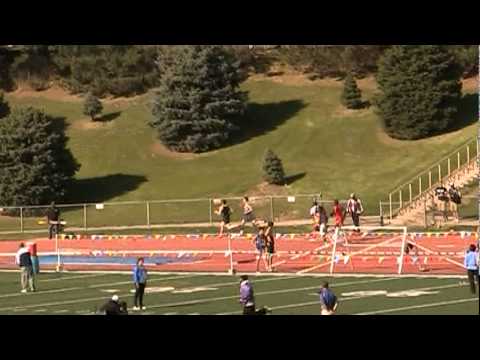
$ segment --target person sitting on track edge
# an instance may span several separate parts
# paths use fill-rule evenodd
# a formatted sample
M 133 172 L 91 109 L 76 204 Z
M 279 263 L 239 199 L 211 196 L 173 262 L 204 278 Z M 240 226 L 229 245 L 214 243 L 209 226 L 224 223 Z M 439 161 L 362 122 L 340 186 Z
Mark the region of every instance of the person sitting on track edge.
M 244 275 L 241 276 L 240 289 L 240 303 L 243 307 L 243 315 L 249 316 L 254 315 L 266 315 L 272 312 L 271 308 L 265 307 L 257 311 L 255 303 L 254 290 L 252 285 L 249 280 L 248 276 Z

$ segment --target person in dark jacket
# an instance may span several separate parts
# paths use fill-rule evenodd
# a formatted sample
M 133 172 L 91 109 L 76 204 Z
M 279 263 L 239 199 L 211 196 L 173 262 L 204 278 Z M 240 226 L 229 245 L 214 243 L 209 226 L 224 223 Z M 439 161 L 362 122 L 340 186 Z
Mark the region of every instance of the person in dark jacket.
M 49 235 L 49 239 L 53 239 L 54 234 L 58 234 L 59 230 L 59 226 L 60 210 L 56 207 L 55 202 L 52 202 L 50 207 L 47 209 L 46 214 L 48 227 Z
M 133 311 L 146 310 L 143 302 L 145 290 L 147 283 L 147 277 L 148 279 L 147 271 L 144 265 L 144 258 L 140 258 L 137 260 L 137 264 L 134 268 L 133 273 L 133 279 L 135 286 L 134 309 L 133 307 Z
M 15 259 L 16 264 L 20 267 L 21 273 L 21 281 L 22 293 L 27 293 L 27 286 L 31 292 L 36 292 L 35 281 L 35 276 L 33 270 L 33 266 L 30 253 L 26 247 L 24 243 L 21 243 Z
M 324 282 L 326 283 L 323 283 L 322 287 L 319 292 L 321 308 L 321 315 L 327 316 L 332 315 L 334 315 L 337 309 L 338 305 L 337 297 L 336 297 L 334 293 L 330 290 L 328 282 Z
M 126 304 L 125 302 L 121 302 L 120 303 L 118 295 L 114 295 L 111 299 L 100 308 L 100 312 L 106 314 L 104 315 L 110 316 L 127 315 L 128 313 L 127 309 Z

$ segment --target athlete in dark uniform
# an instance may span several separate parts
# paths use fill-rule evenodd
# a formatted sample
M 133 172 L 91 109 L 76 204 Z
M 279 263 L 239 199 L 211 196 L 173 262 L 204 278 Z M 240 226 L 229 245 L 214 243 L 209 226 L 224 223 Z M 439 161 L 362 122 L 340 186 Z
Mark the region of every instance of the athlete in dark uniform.
M 225 227 L 229 230 L 230 230 L 231 216 L 232 211 L 228 205 L 226 200 L 222 200 L 222 204 L 216 213 L 217 215 L 221 216 L 222 220 L 220 226 L 220 231 L 219 236 L 223 236 L 224 231 Z
M 275 253 L 275 236 L 273 228 L 274 224 L 272 221 L 268 222 L 268 226 L 265 233 L 266 237 L 266 245 L 267 265 L 267 269 L 269 272 L 273 272 L 273 257 Z

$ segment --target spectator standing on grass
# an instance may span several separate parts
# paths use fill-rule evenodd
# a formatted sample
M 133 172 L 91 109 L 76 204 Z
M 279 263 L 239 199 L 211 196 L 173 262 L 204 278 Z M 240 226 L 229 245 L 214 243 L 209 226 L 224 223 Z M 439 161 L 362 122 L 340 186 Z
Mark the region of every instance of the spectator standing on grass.
M 48 222 L 49 239 L 53 239 L 53 233 L 58 234 L 59 228 L 59 224 L 58 224 L 60 216 L 60 210 L 56 207 L 55 202 L 52 202 L 50 207 L 49 207 L 46 212 L 47 224 Z
M 330 316 L 335 314 L 338 304 L 337 298 L 334 293 L 330 290 L 328 282 L 324 282 L 319 292 L 320 301 L 321 307 L 321 316 Z
M 21 243 L 18 251 L 16 255 L 16 264 L 20 267 L 21 273 L 21 281 L 22 293 L 27 293 L 27 288 L 32 292 L 36 292 L 35 283 L 35 275 L 33 271 L 33 266 L 30 253 L 26 247 L 24 243 Z
M 360 223 L 360 216 L 363 212 L 363 208 L 361 200 L 357 198 L 355 194 L 353 192 L 350 196 L 350 198 L 347 203 L 347 213 L 351 215 L 352 220 L 355 227 L 355 231 L 359 231 Z
M 145 311 L 146 309 L 143 302 L 145 290 L 147 284 L 147 280 L 148 276 L 147 271 L 144 265 L 144 258 L 139 258 L 135 267 L 133 271 L 133 278 L 135 287 L 134 306 L 133 310 L 136 311 L 142 310 Z
M 479 285 L 479 273 L 478 254 L 476 246 L 473 243 L 469 248 L 465 256 L 464 265 L 467 270 L 467 274 L 470 286 L 471 293 L 476 296 L 476 291 L 475 278 Z

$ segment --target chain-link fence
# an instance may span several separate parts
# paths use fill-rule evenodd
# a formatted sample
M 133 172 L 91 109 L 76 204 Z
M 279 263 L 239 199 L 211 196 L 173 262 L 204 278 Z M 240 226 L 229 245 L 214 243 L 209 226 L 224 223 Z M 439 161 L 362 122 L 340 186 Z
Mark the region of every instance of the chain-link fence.
M 141 201 L 96 204 L 85 204 L 57 205 L 61 213 L 61 219 L 67 222 L 67 229 L 86 231 L 98 229 L 109 229 L 136 227 L 149 227 L 165 225 L 214 224 L 220 222 L 220 217 L 214 213 L 218 207 L 213 199 L 188 199 L 184 200 Z M 272 220 L 276 222 L 292 222 L 309 219 L 309 210 L 314 200 L 327 207 L 327 212 L 334 201 L 322 200 L 320 194 L 308 194 L 306 195 L 278 196 L 259 196 L 249 198 L 258 219 Z M 46 231 L 45 214 L 48 206 L 36 206 L 32 207 L 8 207 L 0 208 L 0 232 L 19 232 Z M 224 197 L 232 210 L 232 222 L 239 222 L 242 216 L 241 197 Z M 347 201 L 341 201 L 344 205 Z

